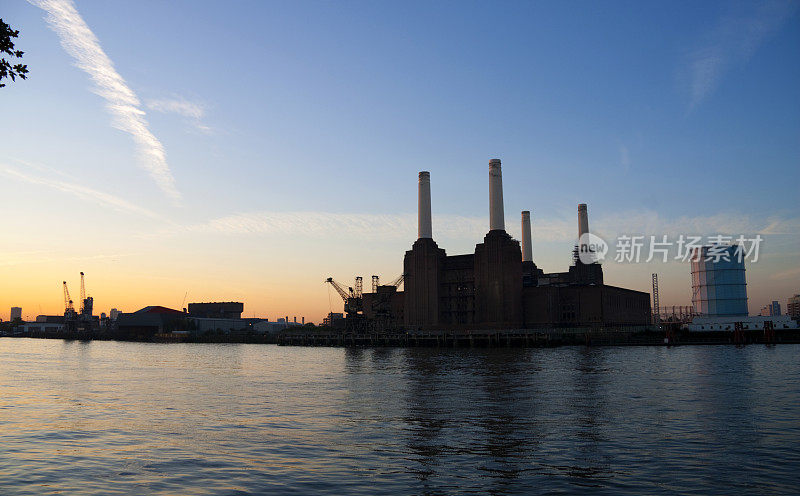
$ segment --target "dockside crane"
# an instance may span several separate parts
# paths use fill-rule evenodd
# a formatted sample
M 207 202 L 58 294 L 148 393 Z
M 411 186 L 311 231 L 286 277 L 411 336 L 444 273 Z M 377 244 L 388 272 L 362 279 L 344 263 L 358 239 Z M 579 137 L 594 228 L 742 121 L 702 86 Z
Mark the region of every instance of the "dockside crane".
M 67 316 L 75 313 L 75 311 L 72 299 L 71 299 L 66 281 L 63 281 L 63 292 L 64 298 L 65 316 Z
M 352 286 L 346 288 L 336 281 L 331 277 L 328 277 L 324 282 L 331 284 L 343 300 L 344 302 L 344 310 L 348 317 L 357 315 L 363 311 L 363 302 L 362 277 L 356 277 L 355 290 Z
M 84 272 L 81 271 L 80 274 L 80 308 L 79 313 L 83 314 L 84 312 L 84 307 L 86 295 L 85 294 L 85 287 Z
M 348 288 L 350 292 L 348 295 L 348 293 L 341 284 L 336 281 L 331 277 L 330 277 L 325 280 L 325 282 L 331 284 L 339 294 L 345 301 L 350 297 L 352 297 L 352 288 Z
M 64 302 L 64 330 L 67 335 L 89 336 L 94 328 L 96 323 L 92 316 L 93 310 L 93 298 L 90 296 L 86 297 L 85 277 L 84 273 L 80 272 L 81 280 L 79 310 L 77 313 L 69 291 L 68 286 L 66 281 L 62 281 Z
M 93 311 L 93 297 L 86 297 L 85 280 L 84 272 L 81 271 L 80 274 L 81 282 L 80 293 L 80 314 L 86 318 L 91 319 Z
M 77 326 L 77 314 L 74 307 L 73 301 L 71 298 L 66 281 L 63 281 L 64 307 L 65 305 L 64 318 L 64 328 L 67 333 L 73 333 Z

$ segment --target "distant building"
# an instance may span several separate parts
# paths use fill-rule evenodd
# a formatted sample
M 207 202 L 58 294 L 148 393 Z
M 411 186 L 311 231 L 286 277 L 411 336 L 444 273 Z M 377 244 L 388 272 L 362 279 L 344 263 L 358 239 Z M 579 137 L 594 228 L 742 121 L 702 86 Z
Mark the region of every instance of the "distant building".
M 201 334 L 209 332 L 221 332 L 226 334 L 240 332 L 245 332 L 251 327 L 251 323 L 243 319 L 209 318 L 193 317 L 189 316 L 189 321 L 194 324 L 194 332 Z
M 16 319 L 22 319 L 22 308 L 20 307 L 11 307 L 10 312 L 10 321 L 14 321 Z
M 275 322 L 269 322 L 268 320 L 264 320 L 254 323 L 252 326 L 254 332 L 260 334 L 274 334 L 280 331 L 289 327 L 301 325 L 300 324 L 287 322 L 282 318 Z
M 761 308 L 760 316 L 780 316 L 781 312 L 780 305 L 778 301 L 772 301 L 771 303 Z
M 36 323 L 60 324 L 64 323 L 65 319 L 63 315 L 57 315 L 53 316 L 49 315 L 38 315 L 36 318 Z
M 800 294 L 796 294 L 787 300 L 787 305 L 786 312 L 791 318 L 796 320 L 800 320 Z
M 118 317 L 121 312 L 117 309 L 116 308 L 112 308 L 109 313 L 109 318 L 112 320 L 117 320 Z
M 344 313 L 335 313 L 331 312 L 325 317 L 324 317 L 321 326 L 335 326 L 339 323 L 344 321 Z
M 61 323 L 53 322 L 29 322 L 22 325 L 22 332 L 28 335 L 39 336 L 46 334 L 53 335 L 60 333 L 64 330 L 63 318 Z
M 243 303 L 239 302 L 211 302 L 207 303 L 189 303 L 188 308 L 189 317 L 198 318 L 229 319 L 241 319 L 241 315 L 243 311 Z
M 175 330 L 185 330 L 186 324 L 186 313 L 160 306 L 149 306 L 132 313 L 119 313 L 117 317 L 117 324 L 118 332 L 123 336 L 127 338 L 140 339 L 147 339 L 152 338 L 155 334 L 159 334 L 171 332 Z
M 82 315 L 89 318 L 93 316 L 93 297 L 89 296 L 83 300 L 83 306 Z

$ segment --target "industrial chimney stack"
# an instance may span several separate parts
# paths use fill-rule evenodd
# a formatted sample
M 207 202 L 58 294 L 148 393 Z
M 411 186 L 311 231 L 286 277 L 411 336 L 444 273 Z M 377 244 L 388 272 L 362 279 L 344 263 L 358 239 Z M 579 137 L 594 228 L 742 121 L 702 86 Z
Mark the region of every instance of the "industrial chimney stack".
M 578 230 L 579 238 L 584 234 L 589 233 L 588 222 L 587 204 L 578 204 Z
M 485 236 L 483 242 L 476 245 L 474 259 L 474 323 L 485 328 L 502 329 L 518 329 L 522 324 L 522 301 L 523 267 L 520 242 L 512 238 L 505 230 L 501 166 L 500 159 L 491 159 L 489 163 L 489 186 L 490 230 Z
M 406 252 L 403 264 L 404 287 L 403 296 L 403 314 L 404 324 L 410 328 L 429 328 L 438 325 L 440 316 L 439 305 L 440 278 L 446 257 L 445 251 L 438 247 L 432 236 L 431 211 L 430 173 L 426 171 L 419 171 L 418 182 L 418 239 L 412 244 L 412 249 Z
M 418 239 L 427 238 L 432 239 L 431 204 L 430 179 L 430 174 L 427 170 L 419 172 L 418 193 Z
M 531 234 L 530 211 L 522 211 L 521 215 L 522 231 L 522 262 L 532 262 L 532 253 Z
M 490 213 L 490 231 L 505 231 L 504 218 L 503 195 L 502 180 L 501 163 L 500 159 L 491 159 L 489 163 L 489 191 Z

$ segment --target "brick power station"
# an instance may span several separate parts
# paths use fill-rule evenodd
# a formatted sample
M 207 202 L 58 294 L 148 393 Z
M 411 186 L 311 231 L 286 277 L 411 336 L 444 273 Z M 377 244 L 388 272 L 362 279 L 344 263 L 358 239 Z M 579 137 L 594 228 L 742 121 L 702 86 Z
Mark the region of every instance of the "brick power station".
M 378 286 L 374 292 L 363 294 L 363 318 L 374 327 L 416 330 L 525 329 L 556 327 L 610 327 L 645 326 L 651 322 L 650 297 L 648 293 L 603 284 L 602 266 L 598 263 L 584 264 L 577 255 L 566 273 L 545 273 L 533 262 L 529 211 L 522 212 L 522 245 L 505 231 L 501 161 L 493 158 L 489 164 L 489 200 L 490 208 L 489 231 L 471 254 L 449 256 L 433 239 L 431 220 L 430 172 L 419 172 L 418 211 L 418 238 L 405 254 L 403 266 L 404 291 L 397 291 L 395 286 Z M 589 233 L 587 205 L 581 203 L 578 207 L 578 235 Z

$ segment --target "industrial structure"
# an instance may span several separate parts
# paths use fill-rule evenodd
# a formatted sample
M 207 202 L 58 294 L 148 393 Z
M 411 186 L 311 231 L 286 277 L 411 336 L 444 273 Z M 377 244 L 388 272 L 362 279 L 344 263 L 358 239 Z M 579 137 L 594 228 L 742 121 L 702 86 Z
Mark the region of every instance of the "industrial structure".
M 79 311 L 75 310 L 74 304 L 69 292 L 67 282 L 63 280 L 64 314 L 64 329 L 66 333 L 84 335 L 89 334 L 99 327 L 99 317 L 93 316 L 93 298 L 90 296 L 86 296 L 85 277 L 84 272 L 80 272 L 80 292 Z
M 757 330 L 768 331 L 790 329 L 797 329 L 798 324 L 788 316 L 780 314 L 779 308 L 775 314 L 767 313 L 767 315 L 749 316 L 746 287 L 746 273 L 742 251 L 737 244 L 715 244 L 694 249 L 690 257 L 692 280 L 692 300 L 695 316 L 687 327 L 691 331 L 730 331 L 739 332 Z
M 450 255 L 434 241 L 431 220 L 431 190 L 430 173 L 422 170 L 418 177 L 418 238 L 404 256 L 402 277 L 390 285 L 382 286 L 373 278 L 373 293 L 362 294 L 359 288 L 348 291 L 328 278 L 345 302 L 346 319 L 377 330 L 401 329 L 418 330 L 521 329 L 527 328 L 648 326 L 651 322 L 650 294 L 603 284 L 602 264 L 582 262 L 579 256 L 580 245 L 573 248 L 573 263 L 566 272 L 544 273 L 533 261 L 530 210 L 521 213 L 522 243 L 512 238 L 505 230 L 501 161 L 493 158 L 489 163 L 489 229 L 482 242 L 476 245 L 474 253 Z M 579 204 L 578 209 L 578 236 L 589 233 L 587 204 Z M 398 291 L 399 281 L 403 282 L 405 291 Z
M 660 301 L 658 281 L 658 277 L 657 273 L 652 273 L 652 307 L 653 325 L 657 328 L 659 328 L 661 323 L 660 312 Z
M 664 306 L 659 308 L 659 322 L 667 324 L 688 324 L 695 317 L 694 306 L 679 306 L 673 305 L 671 306 Z
M 747 316 L 748 312 L 745 269 L 743 256 L 738 256 L 738 245 L 721 246 L 717 245 L 699 247 L 694 250 L 690 259 L 692 279 L 692 302 L 696 312 L 700 315 L 706 317 L 726 317 Z
M 363 303 L 362 303 L 364 318 L 370 325 L 373 330 L 385 329 L 393 326 L 396 321 L 402 321 L 404 313 L 404 309 L 403 292 L 399 291 L 399 287 L 404 284 L 404 275 L 401 274 L 388 284 L 380 284 L 379 276 L 375 275 L 372 276 L 372 292 L 362 294 Z
M 344 311 L 347 316 L 349 325 L 353 326 L 358 321 L 360 322 L 363 317 L 363 278 L 360 276 L 356 276 L 354 285 L 346 288 L 331 277 L 327 278 L 324 282 L 329 284 L 333 287 L 342 299 L 344 303 Z

